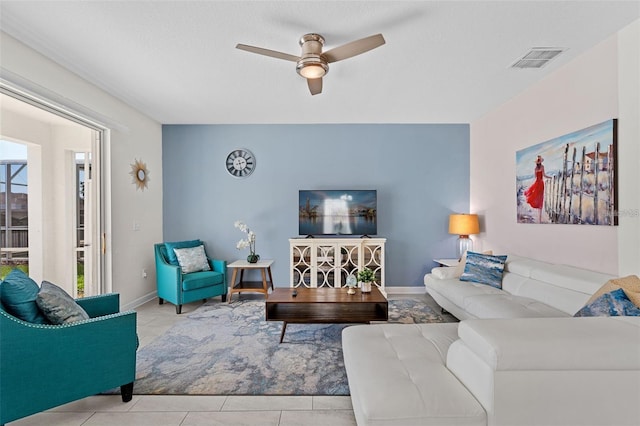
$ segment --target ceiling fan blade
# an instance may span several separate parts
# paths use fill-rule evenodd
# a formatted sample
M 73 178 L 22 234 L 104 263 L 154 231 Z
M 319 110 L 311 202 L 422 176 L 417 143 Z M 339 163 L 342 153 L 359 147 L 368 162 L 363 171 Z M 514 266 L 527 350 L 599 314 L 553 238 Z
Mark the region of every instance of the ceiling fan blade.
M 354 41 L 330 50 L 321 54 L 330 63 L 346 59 L 355 56 L 373 49 L 385 44 L 385 40 L 382 34 L 377 34 Z
M 320 94 L 322 91 L 322 78 L 318 78 L 316 79 L 307 79 L 309 89 L 312 95 Z
M 296 62 L 300 60 L 300 57 L 293 55 L 272 50 L 257 47 L 241 44 L 237 44 L 236 47 L 237 49 L 244 50 L 249 52 L 263 55 L 280 59 Z

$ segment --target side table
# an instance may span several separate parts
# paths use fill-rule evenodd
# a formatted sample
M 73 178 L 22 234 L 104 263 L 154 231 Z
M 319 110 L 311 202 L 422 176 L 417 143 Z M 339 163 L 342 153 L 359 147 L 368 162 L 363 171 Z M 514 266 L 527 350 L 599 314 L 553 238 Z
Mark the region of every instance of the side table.
M 233 293 L 248 292 L 256 292 L 268 294 L 269 284 L 273 291 L 274 287 L 271 270 L 271 266 L 274 260 L 260 260 L 256 263 L 250 263 L 245 260 L 237 260 L 227 265 L 227 267 L 233 270 L 230 284 L 229 299 L 230 304 Z M 244 281 L 244 270 L 258 269 L 261 271 L 262 281 Z M 236 281 L 239 270 L 240 272 L 240 278 L 238 284 Z
M 441 266 L 451 267 L 458 266 L 460 260 L 456 259 L 440 258 L 442 259 L 433 259 L 434 263 L 435 262 Z
M 458 259 L 441 258 L 439 259 L 433 259 L 433 261 L 437 263 L 440 267 L 453 267 L 458 266 L 460 262 Z M 445 314 L 449 314 L 450 313 L 443 308 L 441 308 L 441 313 Z

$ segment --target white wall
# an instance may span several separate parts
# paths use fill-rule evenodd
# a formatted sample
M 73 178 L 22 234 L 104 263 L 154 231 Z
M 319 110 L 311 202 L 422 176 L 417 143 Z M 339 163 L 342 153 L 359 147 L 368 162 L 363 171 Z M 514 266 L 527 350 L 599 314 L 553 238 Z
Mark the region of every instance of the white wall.
M 234 247 L 242 235 L 232 225 L 237 219 L 246 222 L 257 235 L 258 252 L 263 258 L 275 260 L 272 270 L 276 287 L 289 285 L 289 238 L 298 236 L 298 191 L 312 189 L 377 189 L 377 236 L 386 238 L 386 286 L 391 287 L 412 287 L 424 290 L 423 276 L 436 264 L 430 259 L 455 256 L 456 236 L 447 233 L 448 216 L 453 212 L 469 210 L 469 126 L 464 124 L 380 124 L 163 125 L 164 183 L 164 235 L 167 240 L 201 238 L 214 256 L 230 261 L 247 255 Z M 228 174 L 224 163 L 228 153 L 240 146 L 251 150 L 257 160 L 255 172 L 246 179 L 236 179 Z M 411 153 L 412 158 L 429 159 L 428 166 L 393 166 L 399 153 Z
M 624 174 L 619 183 L 619 191 L 620 229 L 618 234 L 619 266 L 619 274 L 623 276 L 634 274 L 640 275 L 640 20 L 619 32 L 618 37 L 619 61 L 618 79 L 619 83 L 619 116 L 620 124 L 618 138 L 626 143 L 620 145 L 618 152 L 619 163 Z
M 611 273 L 640 274 L 638 226 L 638 216 L 631 217 L 638 209 L 638 142 L 640 138 L 637 121 L 638 83 L 637 63 L 640 46 L 636 22 L 629 28 L 603 42 L 497 109 L 471 124 L 471 211 L 480 214 L 483 220 L 477 240 L 483 249 L 491 249 L 500 253 L 511 253 Z M 620 211 L 627 209 L 632 215 L 621 219 L 618 227 L 550 224 L 546 225 L 518 224 L 516 218 L 515 151 L 602 122 L 611 118 L 619 118 L 619 164 Z M 626 67 L 626 63 L 636 63 L 635 77 Z M 619 250 L 626 253 L 619 256 Z
M 106 150 L 110 166 L 103 173 L 106 189 L 111 195 L 111 203 L 107 211 L 107 243 L 109 251 L 106 259 L 112 265 L 107 272 L 113 284 L 112 291 L 120 293 L 121 305 L 129 307 L 144 300 L 155 291 L 155 270 L 153 256 L 153 243 L 162 240 L 162 143 L 161 125 L 4 33 L 0 33 L 0 77 L 23 86 L 110 128 L 110 140 Z M 151 178 L 148 188 L 142 193 L 131 182 L 130 165 L 136 159 L 141 159 L 147 164 Z M 138 231 L 133 230 L 134 221 L 141 225 Z M 142 269 L 148 270 L 148 277 L 143 279 Z

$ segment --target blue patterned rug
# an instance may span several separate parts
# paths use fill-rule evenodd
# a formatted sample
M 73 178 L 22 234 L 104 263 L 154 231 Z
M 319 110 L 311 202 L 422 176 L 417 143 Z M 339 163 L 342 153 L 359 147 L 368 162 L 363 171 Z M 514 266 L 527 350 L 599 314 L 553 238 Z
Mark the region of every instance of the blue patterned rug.
M 134 387 L 134 394 L 191 395 L 350 395 L 342 354 L 341 333 L 347 324 L 288 324 L 284 342 L 279 344 L 282 322 L 265 322 L 265 301 L 247 300 L 230 304 L 213 301 L 206 303 L 152 342 L 137 352 L 137 377 Z M 422 302 L 411 299 L 389 300 L 389 323 L 414 323 L 443 322 L 443 318 Z

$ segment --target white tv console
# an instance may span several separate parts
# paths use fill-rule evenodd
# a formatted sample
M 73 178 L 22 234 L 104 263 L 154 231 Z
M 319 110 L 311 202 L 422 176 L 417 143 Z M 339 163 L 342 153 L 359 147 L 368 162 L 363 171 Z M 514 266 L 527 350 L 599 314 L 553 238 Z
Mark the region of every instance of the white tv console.
M 384 265 L 386 238 L 328 238 L 319 237 L 315 238 L 290 238 L 290 287 L 305 287 L 309 288 L 326 287 L 345 287 L 347 277 L 365 267 L 371 268 L 375 275 L 375 284 L 386 297 Z

